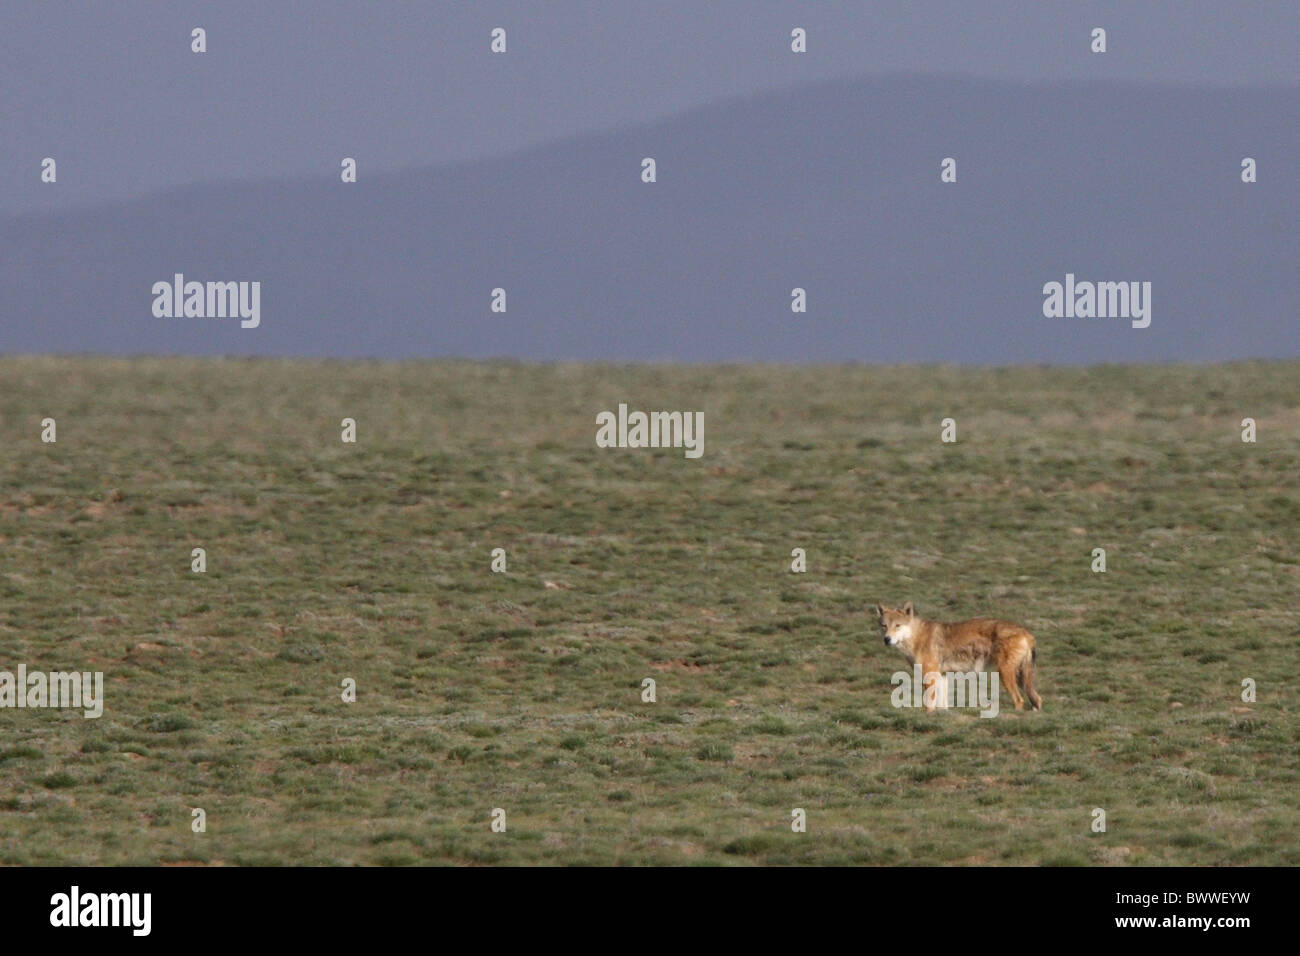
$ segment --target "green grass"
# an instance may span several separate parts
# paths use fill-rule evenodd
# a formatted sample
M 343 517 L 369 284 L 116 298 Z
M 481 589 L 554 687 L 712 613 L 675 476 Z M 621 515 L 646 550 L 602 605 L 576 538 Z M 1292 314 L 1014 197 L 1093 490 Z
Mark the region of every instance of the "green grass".
M 0 358 L 0 670 L 103 670 L 107 700 L 100 720 L 58 710 L 0 710 L 0 864 L 1300 864 L 1300 610 L 1300 363 L 1050 369 L 647 367 Z M 1036 631 L 1044 712 L 991 718 L 893 709 L 889 676 L 906 662 L 881 644 L 869 606 L 913 600 L 928 617 L 1005 616 Z M 618 406 L 705 412 L 705 451 L 596 449 L 595 414 Z M 340 442 L 341 418 L 357 419 L 358 444 Z M 1242 444 L 1239 421 L 1257 419 L 1259 443 Z M 957 419 L 958 443 L 938 441 L 944 417 Z M 789 572 L 794 547 L 807 549 L 808 573 Z M 193 547 L 207 549 L 207 573 L 190 573 Z M 39 441 L 44 417 L 57 419 L 57 444 Z M 1108 833 L 1091 833 L 1092 808 L 1106 809 Z M 1095 547 L 1107 549 L 1107 574 L 1089 570 Z M 792 809 L 807 810 L 808 832 L 791 833 Z M 507 550 L 507 573 L 489 572 L 495 547 Z M 1240 701 L 1245 677 L 1258 682 L 1258 703 Z M 494 807 L 507 811 L 507 832 L 490 832 Z M 657 681 L 657 703 L 641 702 L 644 678 Z M 194 807 L 206 811 L 207 832 L 190 832 Z M 342 702 L 343 679 L 356 680 L 357 702 Z

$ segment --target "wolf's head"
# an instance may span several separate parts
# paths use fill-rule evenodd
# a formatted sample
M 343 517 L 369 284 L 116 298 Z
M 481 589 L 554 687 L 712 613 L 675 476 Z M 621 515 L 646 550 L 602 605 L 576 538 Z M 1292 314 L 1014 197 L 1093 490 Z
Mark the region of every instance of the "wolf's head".
M 915 620 L 913 603 L 908 600 L 901 609 L 894 609 L 879 604 L 875 605 L 884 642 L 887 646 L 906 647 L 913 635 Z

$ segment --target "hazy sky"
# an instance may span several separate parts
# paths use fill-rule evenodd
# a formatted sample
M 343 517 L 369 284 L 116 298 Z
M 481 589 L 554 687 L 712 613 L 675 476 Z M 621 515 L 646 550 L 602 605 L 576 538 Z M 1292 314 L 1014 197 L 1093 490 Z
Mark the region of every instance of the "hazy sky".
M 740 94 L 827 78 L 898 71 L 955 72 L 1010 78 L 1118 78 L 1205 85 L 1300 84 L 1300 5 L 1294 0 L 1273 3 L 1167 2 L 1058 3 L 1021 0 L 910 0 L 891 3 L 748 0 L 386 2 L 139 2 L 0 3 L 0 211 L 35 211 L 136 196 L 174 186 L 223 179 L 274 179 L 336 174 L 340 156 L 356 156 L 362 174 L 501 153 L 588 130 L 625 126 Z M 43 188 L 37 176 L 44 156 L 58 160 L 59 188 Z M 1110 50 L 1104 57 L 1088 52 L 1089 32 L 1094 25 L 1107 28 Z M 789 53 L 789 32 L 796 25 L 809 30 L 809 53 Z M 488 52 L 490 29 L 507 29 L 509 50 L 503 57 Z M 190 29 L 207 29 L 208 53 L 190 53 Z

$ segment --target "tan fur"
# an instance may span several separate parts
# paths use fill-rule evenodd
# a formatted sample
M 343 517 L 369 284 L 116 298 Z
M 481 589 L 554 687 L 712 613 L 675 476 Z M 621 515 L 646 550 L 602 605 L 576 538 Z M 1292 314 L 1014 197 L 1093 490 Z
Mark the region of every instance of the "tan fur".
M 978 618 L 953 623 L 928 620 L 915 615 L 913 604 L 909 600 L 901 610 L 875 605 L 885 643 L 902 651 L 911 665 L 920 662 L 922 675 L 927 687 L 932 679 L 929 675 L 994 669 L 998 672 L 1001 685 L 1009 691 L 1015 710 L 1022 709 L 1026 697 L 1035 710 L 1041 710 L 1042 703 L 1035 686 L 1035 638 L 1027 629 L 1012 623 L 996 619 Z

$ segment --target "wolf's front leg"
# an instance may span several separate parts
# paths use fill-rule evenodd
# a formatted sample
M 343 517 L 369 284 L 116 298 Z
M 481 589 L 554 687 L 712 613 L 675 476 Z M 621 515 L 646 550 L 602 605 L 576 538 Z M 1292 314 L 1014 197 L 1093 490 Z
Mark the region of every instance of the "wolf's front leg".
M 947 686 L 945 678 L 938 669 L 937 660 L 923 661 L 922 668 L 924 693 L 923 698 L 924 706 L 927 712 L 932 712 L 937 708 L 947 708 Z

